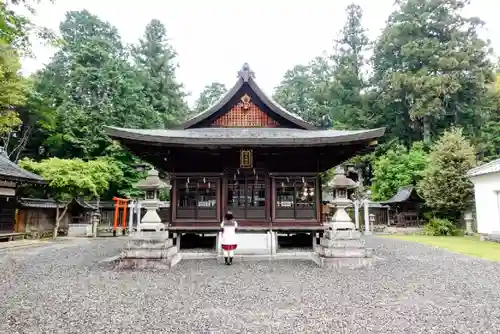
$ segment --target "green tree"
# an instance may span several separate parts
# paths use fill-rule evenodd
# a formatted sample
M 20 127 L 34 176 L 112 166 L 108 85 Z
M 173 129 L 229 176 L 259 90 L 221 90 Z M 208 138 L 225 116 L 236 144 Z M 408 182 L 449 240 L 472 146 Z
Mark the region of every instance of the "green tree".
M 143 90 L 148 102 L 158 114 L 162 116 L 165 126 L 169 127 L 183 120 L 186 116 L 188 112 L 188 108 L 184 99 L 186 95 L 183 91 L 183 85 L 177 81 L 176 76 L 177 63 L 175 62 L 177 54 L 167 38 L 167 33 L 166 28 L 158 19 L 153 19 L 146 27 L 144 36 L 139 40 L 138 44 L 132 47 L 132 55 L 134 59 L 136 67 L 140 74 L 139 78 L 143 86 Z
M 64 21 L 60 24 L 61 36 L 64 43 L 46 68 L 34 76 L 34 93 L 30 98 L 30 105 L 43 112 L 44 117 L 37 120 L 36 144 L 32 149 L 41 145 L 46 148 L 44 155 L 66 158 L 80 158 L 87 160 L 107 155 L 114 160 L 114 165 L 121 169 L 121 178 L 113 181 L 104 196 L 111 197 L 116 194 L 129 194 L 133 184 L 139 176 L 133 167 L 137 160 L 113 143 L 104 131 L 104 125 L 138 128 L 153 128 L 164 127 L 164 116 L 155 109 L 146 93 L 141 72 L 129 62 L 130 57 L 123 45 L 116 28 L 87 11 L 68 12 Z
M 0 44 L 6 44 L 17 50 L 18 53 L 22 55 L 32 55 L 31 48 L 31 38 L 36 37 L 42 41 L 53 43 L 57 41 L 54 32 L 44 27 L 34 24 L 32 20 L 25 15 L 21 15 L 16 9 L 23 7 L 29 11 L 33 15 L 37 14 L 33 4 L 38 4 L 54 1 L 32 0 L 34 1 L 24 0 L 12 0 L 10 1 L 0 1 Z
M 105 133 L 103 125 L 112 125 L 128 127 L 154 127 L 162 125 L 162 119 L 149 103 L 143 92 L 143 87 L 134 68 L 127 62 L 127 56 L 116 28 L 85 11 L 67 12 L 65 20 L 60 24 L 61 35 L 64 42 L 61 48 L 55 55 L 52 61 L 37 77 L 36 89 L 46 103 L 56 110 L 53 121 L 45 129 L 47 137 L 46 144 L 50 154 L 60 157 L 76 157 L 89 158 L 100 156 L 111 142 Z
M 78 159 L 67 159 L 51 158 L 38 162 L 28 159 L 24 159 L 20 161 L 20 166 L 25 169 L 40 175 L 47 183 L 47 194 L 57 202 L 62 208 L 62 212 L 59 206 L 56 211 L 56 218 L 54 222 L 53 238 L 57 238 L 57 232 L 61 222 L 68 210 L 68 205 L 73 198 L 81 197 L 88 198 L 98 198 L 108 189 L 111 182 L 115 179 L 121 177 L 121 170 L 113 165 L 107 158 L 85 161 Z
M 386 200 L 395 195 L 400 187 L 412 185 L 416 186 L 421 179 L 424 171 L 428 167 L 429 161 L 428 154 L 425 152 L 423 143 L 417 141 L 409 150 L 404 146 L 399 144 L 395 145 L 384 154 L 377 158 L 374 163 L 372 185 L 371 184 L 372 198 L 377 201 Z
M 12 152 L 9 150 L 12 134 L 21 126 L 22 122 L 16 109 L 26 103 L 29 86 L 27 80 L 21 76 L 20 71 L 21 65 L 17 51 L 4 42 L 0 42 L 0 138 L 3 147 L 10 156 Z
M 427 206 L 432 209 L 438 217 L 448 219 L 457 223 L 459 220 L 462 212 L 472 204 L 473 196 L 473 185 L 466 175 L 467 171 L 475 166 L 476 157 L 474 148 L 469 141 L 465 138 L 461 129 L 455 128 L 448 131 L 445 131 L 441 138 L 436 142 L 431 151 L 429 164 L 423 173 L 423 177 L 419 184 L 419 190 Z
M 194 111 L 195 113 L 199 113 L 205 110 L 214 104 L 227 92 L 227 88 L 224 84 L 217 82 L 213 82 L 212 84 L 206 85 L 196 101 Z
M 306 65 L 298 65 L 286 72 L 282 80 L 275 90 L 274 95 L 275 100 L 288 110 L 300 116 L 305 120 L 319 126 L 324 126 L 323 122 L 325 118 L 329 113 L 331 109 L 329 102 L 329 92 L 331 73 L 331 65 L 326 57 L 321 56 L 317 57 Z
M 350 4 L 346 9 L 347 19 L 338 39 L 335 41 L 335 51 L 332 58 L 334 64 L 333 68 L 331 84 L 330 99 L 333 106 L 330 117 L 335 121 L 337 127 L 358 128 L 369 127 L 371 124 L 368 115 L 365 111 L 366 97 L 363 92 L 367 87 L 367 83 L 363 75 L 363 67 L 366 63 L 365 54 L 369 46 L 369 41 L 362 23 L 363 13 L 361 7 L 356 4 Z
M 26 101 L 26 95 L 28 87 L 28 82 L 20 74 L 21 65 L 17 51 L 9 45 L 4 43 L 0 43 L 0 108 L 4 111 L 15 106 L 23 105 Z M 2 126 L 0 129 L 4 130 Z
M 430 144 L 433 133 L 438 133 L 452 124 L 465 127 L 469 131 L 474 131 L 476 106 L 485 91 L 487 83 L 491 82 L 492 67 L 488 58 L 490 53 L 487 42 L 479 38 L 477 31 L 483 24 L 479 18 L 467 18 L 463 14 L 469 1 L 463 0 L 399 0 L 397 9 L 389 18 L 388 23 L 375 45 L 374 54 L 373 84 L 376 85 L 377 99 L 380 109 L 385 115 L 379 119 L 392 128 L 391 134 L 409 143 L 421 139 Z
M 489 161 L 500 158 L 500 79 L 500 75 L 497 73 L 497 78 L 494 84 L 490 88 L 488 92 L 483 97 L 480 102 L 481 106 L 481 126 L 478 130 L 478 132 L 474 138 L 474 142 L 483 161 Z

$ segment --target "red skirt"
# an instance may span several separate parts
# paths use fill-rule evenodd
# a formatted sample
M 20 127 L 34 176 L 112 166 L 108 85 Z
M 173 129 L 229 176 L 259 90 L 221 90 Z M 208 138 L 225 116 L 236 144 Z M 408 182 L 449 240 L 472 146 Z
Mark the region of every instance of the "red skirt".
M 222 247 L 223 250 L 227 251 L 231 251 L 236 249 L 237 247 L 237 245 L 235 244 L 227 245 L 223 244 Z

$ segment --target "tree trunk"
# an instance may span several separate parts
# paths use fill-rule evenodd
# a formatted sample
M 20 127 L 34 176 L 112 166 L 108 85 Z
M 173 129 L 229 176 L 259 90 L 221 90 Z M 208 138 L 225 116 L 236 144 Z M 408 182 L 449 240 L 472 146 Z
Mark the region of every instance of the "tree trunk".
M 423 122 L 423 137 L 424 143 L 428 145 L 431 144 L 431 121 L 429 116 L 424 116 L 423 119 L 422 124 Z
M 55 223 L 53 229 L 53 234 L 52 238 L 55 240 L 57 238 L 59 226 L 60 226 L 60 222 L 65 215 L 67 211 L 69 203 L 64 206 L 64 209 L 61 214 L 60 209 L 58 204 L 56 207 L 56 218 Z

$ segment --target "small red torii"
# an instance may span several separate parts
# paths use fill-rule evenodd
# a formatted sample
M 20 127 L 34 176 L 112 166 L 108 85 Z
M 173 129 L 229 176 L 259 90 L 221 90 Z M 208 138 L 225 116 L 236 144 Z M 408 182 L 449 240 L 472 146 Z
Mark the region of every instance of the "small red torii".
M 120 198 L 116 197 L 113 197 L 113 201 L 115 201 L 115 210 L 113 228 L 113 236 L 116 236 L 116 231 L 118 226 L 119 214 L 120 209 L 123 209 L 122 214 L 123 212 L 122 219 L 122 235 L 126 235 L 127 204 L 129 200 L 127 199 Z

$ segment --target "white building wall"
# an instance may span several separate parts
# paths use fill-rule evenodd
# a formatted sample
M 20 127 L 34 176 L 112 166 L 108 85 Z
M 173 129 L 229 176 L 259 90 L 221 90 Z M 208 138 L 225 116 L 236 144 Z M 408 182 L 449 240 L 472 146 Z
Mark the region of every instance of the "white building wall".
M 500 232 L 500 172 L 496 172 L 487 174 L 471 177 L 471 181 L 474 183 L 475 203 L 476 208 L 477 232 L 483 234 L 489 234 L 495 231 Z

